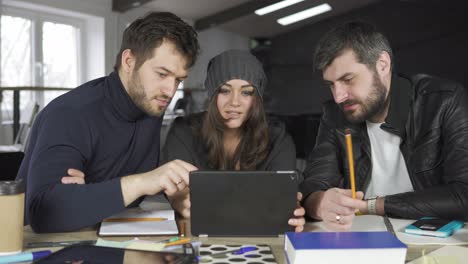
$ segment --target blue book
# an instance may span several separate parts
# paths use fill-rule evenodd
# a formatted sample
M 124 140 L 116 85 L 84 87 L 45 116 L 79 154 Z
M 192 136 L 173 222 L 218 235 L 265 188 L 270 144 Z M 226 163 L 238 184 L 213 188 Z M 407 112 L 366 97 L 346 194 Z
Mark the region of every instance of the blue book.
M 299 233 L 287 232 L 285 235 L 285 254 L 289 264 L 305 264 L 316 263 L 339 264 L 348 263 L 371 264 L 379 263 L 380 264 L 402 264 L 405 262 L 407 246 L 397 239 L 395 236 L 388 232 L 307 232 Z

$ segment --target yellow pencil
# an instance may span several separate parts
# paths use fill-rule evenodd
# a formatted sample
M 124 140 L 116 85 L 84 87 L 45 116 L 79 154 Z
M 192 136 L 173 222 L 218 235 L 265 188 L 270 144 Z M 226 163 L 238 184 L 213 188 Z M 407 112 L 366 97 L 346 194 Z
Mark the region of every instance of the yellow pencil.
M 356 200 L 356 198 L 355 177 L 353 152 L 352 141 L 351 132 L 349 128 L 345 128 L 345 135 L 347 152 L 349 168 L 350 180 L 352 194 L 352 198 Z M 361 212 L 358 210 L 355 215 L 361 215 Z
M 165 246 L 166 247 L 170 246 L 183 244 L 190 243 L 191 239 L 187 238 L 184 238 L 171 242 L 166 243 Z
M 151 221 L 162 221 L 169 220 L 166 218 L 111 218 L 103 220 L 103 222 L 134 222 Z
M 349 128 L 345 128 L 345 135 L 347 152 L 349 168 L 350 180 L 351 187 L 352 193 L 352 198 L 355 199 L 356 197 L 355 181 L 354 166 L 353 152 L 352 141 L 351 133 Z

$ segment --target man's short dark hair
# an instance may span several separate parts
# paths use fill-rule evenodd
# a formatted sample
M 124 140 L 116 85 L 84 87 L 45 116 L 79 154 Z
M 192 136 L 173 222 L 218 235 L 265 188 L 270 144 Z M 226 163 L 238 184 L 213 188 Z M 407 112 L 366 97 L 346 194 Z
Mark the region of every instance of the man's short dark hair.
M 200 50 L 196 31 L 189 25 L 177 16 L 169 12 L 151 12 L 146 15 L 136 20 L 127 27 L 124 31 L 120 50 L 117 56 L 114 68 L 117 72 L 121 66 L 121 58 L 124 50 L 129 49 L 136 58 L 136 62 L 135 69 L 138 69 L 145 61 L 153 56 L 154 49 L 160 46 L 164 40 L 168 40 L 172 42 L 180 53 L 186 58 L 187 62 L 186 68 L 190 68 L 194 64 Z
M 389 55 L 393 65 L 393 54 L 388 39 L 371 24 L 364 22 L 354 21 L 345 23 L 334 28 L 324 35 L 319 41 L 315 50 L 314 57 L 314 66 L 317 70 L 322 71 L 332 63 L 335 58 L 341 55 L 348 50 L 352 50 L 356 55 L 358 62 L 364 64 L 371 70 L 375 70 L 375 65 L 382 52 L 386 51 Z

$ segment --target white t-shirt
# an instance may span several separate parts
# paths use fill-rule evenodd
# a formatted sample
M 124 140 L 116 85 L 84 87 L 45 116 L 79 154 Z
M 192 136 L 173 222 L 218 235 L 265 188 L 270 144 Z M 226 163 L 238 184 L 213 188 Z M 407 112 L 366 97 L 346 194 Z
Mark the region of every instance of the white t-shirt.
M 413 191 L 413 187 L 411 183 L 404 159 L 400 149 L 401 138 L 396 135 L 387 132 L 380 128 L 382 123 L 374 123 L 366 121 L 368 133 L 371 145 L 372 165 L 372 177 L 365 193 L 365 198 L 380 196 L 380 197 L 393 194 Z

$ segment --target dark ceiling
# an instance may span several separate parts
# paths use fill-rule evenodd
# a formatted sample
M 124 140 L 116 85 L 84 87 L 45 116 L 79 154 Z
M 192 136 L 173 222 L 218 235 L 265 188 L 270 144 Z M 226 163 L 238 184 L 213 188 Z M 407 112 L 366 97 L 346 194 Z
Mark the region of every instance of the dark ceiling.
M 282 0 L 151 0 L 113 0 L 114 10 L 122 12 L 136 6 L 140 3 L 142 8 L 155 10 L 172 12 L 186 19 L 192 20 L 196 29 L 200 31 L 210 28 L 216 27 L 248 37 L 259 38 L 271 37 L 332 17 L 344 14 L 382 0 L 306 0 L 275 12 L 261 16 L 256 15 L 254 11 L 259 8 L 281 1 Z M 316 6 L 323 3 L 327 3 L 332 7 L 332 11 L 286 26 L 282 26 L 276 22 L 277 19 L 308 8 Z M 119 5 L 122 9 L 116 9 Z

